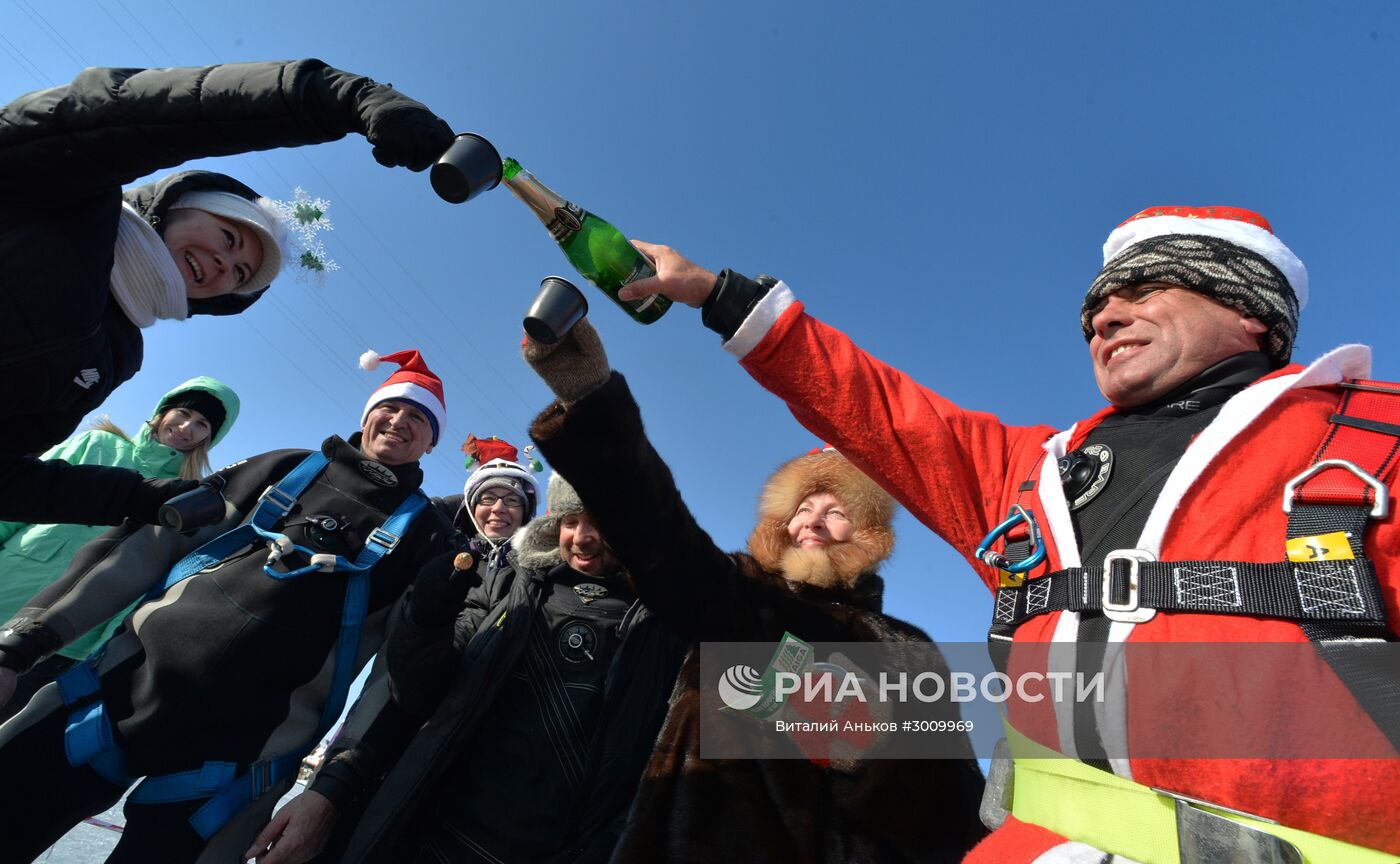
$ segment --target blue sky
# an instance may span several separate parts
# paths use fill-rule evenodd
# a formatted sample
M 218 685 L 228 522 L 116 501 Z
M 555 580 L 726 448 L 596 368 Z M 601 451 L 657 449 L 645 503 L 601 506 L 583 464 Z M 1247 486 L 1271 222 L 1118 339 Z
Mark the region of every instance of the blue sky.
M 1076 321 L 1081 295 L 1101 264 L 1101 243 L 1115 224 L 1150 204 L 1228 204 L 1260 210 L 1310 269 L 1312 291 L 1294 357 L 1306 360 L 1347 341 L 1374 345 L 1377 377 L 1400 377 L 1392 330 L 1397 314 L 1396 94 L 1400 92 L 1400 8 L 1393 4 L 1107 3 L 542 2 L 189 4 L 154 0 L 5 0 L 0 5 L 0 100 L 69 81 L 82 66 L 156 66 L 311 57 L 391 83 L 429 105 L 458 130 L 480 132 L 562 194 L 641 239 L 673 245 L 702 265 L 784 277 L 815 314 L 944 395 L 1012 422 L 1067 425 L 1101 406 Z M 306 447 L 355 429 L 366 395 L 384 376 L 355 367 L 360 351 L 419 347 L 446 381 L 450 421 L 441 447 L 425 461 L 429 493 L 458 492 L 465 475 L 456 445 L 469 433 L 525 443 L 524 429 L 550 396 L 518 358 L 519 320 L 543 275 L 571 272 L 542 226 L 502 188 L 459 207 L 435 198 L 424 175 L 378 167 L 357 135 L 332 144 L 195 163 L 236 175 L 270 197 L 289 198 L 295 185 L 331 201 L 327 252 L 343 267 L 318 287 L 285 277 L 245 316 L 159 325 L 148 331 L 145 366 L 103 409 L 132 428 L 168 387 L 196 373 L 219 376 L 240 391 L 245 413 L 213 457 L 216 464 L 277 447 Z M 651 328 L 636 325 L 585 287 L 614 366 L 629 377 L 652 436 L 700 521 L 723 548 L 741 548 L 752 524 L 757 490 L 772 468 L 818 443 L 720 349 L 693 311 L 678 307 Z M 897 554 L 887 568 L 887 608 L 945 641 L 981 641 L 990 612 L 989 596 L 958 555 L 907 516 L 899 517 Z

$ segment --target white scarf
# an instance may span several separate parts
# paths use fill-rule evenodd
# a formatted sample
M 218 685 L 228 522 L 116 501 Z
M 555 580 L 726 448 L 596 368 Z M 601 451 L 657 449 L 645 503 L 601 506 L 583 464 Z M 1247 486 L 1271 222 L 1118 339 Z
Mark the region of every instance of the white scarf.
M 118 228 L 111 279 L 111 289 L 124 313 L 139 328 L 149 327 L 158 319 L 182 320 L 188 317 L 188 301 L 183 277 L 160 236 L 129 203 L 123 202 Z

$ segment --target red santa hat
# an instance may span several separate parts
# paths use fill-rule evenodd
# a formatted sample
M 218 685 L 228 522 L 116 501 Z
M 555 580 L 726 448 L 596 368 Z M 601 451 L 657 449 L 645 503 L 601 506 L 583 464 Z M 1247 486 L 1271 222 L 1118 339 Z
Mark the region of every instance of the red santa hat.
M 1111 232 L 1103 247 L 1104 265 L 1086 295 L 1081 310 L 1081 326 L 1087 341 L 1093 337 L 1091 322 L 1093 310 L 1105 297 L 1124 287 L 1145 282 L 1167 282 L 1189 288 L 1262 321 L 1270 329 L 1264 349 L 1279 366 L 1288 361 L 1297 330 L 1299 313 L 1308 300 L 1308 274 L 1302 262 L 1273 232 L 1269 222 L 1259 214 L 1246 209 L 1223 206 L 1192 207 L 1164 206 L 1148 208 L 1130 217 Z
M 403 350 L 383 356 L 369 349 L 360 356 L 359 365 L 366 370 L 374 370 L 383 360 L 397 364 L 401 367 L 371 394 L 362 413 L 361 426 L 371 410 L 380 403 L 392 400 L 407 402 L 421 409 L 428 416 L 432 429 L 432 445 L 436 446 L 441 430 L 446 426 L 446 413 L 443 386 L 440 378 L 427 367 L 420 352 L 416 350 Z

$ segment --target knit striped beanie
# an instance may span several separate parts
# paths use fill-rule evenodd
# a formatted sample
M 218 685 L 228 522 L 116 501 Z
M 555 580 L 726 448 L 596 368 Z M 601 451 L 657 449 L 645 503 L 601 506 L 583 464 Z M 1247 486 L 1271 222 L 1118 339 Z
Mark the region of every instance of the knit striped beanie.
M 1308 278 L 1305 266 L 1274 234 L 1262 215 L 1240 208 L 1212 206 L 1208 207 L 1155 207 L 1143 210 L 1119 225 L 1104 243 L 1104 266 L 1087 291 L 1081 311 L 1081 326 L 1087 342 L 1094 337 L 1091 322 L 1093 308 L 1114 292 L 1130 285 L 1161 281 L 1188 288 L 1261 321 L 1269 328 L 1263 348 L 1277 368 L 1289 362 L 1297 330 L 1299 313 L 1308 299 Z

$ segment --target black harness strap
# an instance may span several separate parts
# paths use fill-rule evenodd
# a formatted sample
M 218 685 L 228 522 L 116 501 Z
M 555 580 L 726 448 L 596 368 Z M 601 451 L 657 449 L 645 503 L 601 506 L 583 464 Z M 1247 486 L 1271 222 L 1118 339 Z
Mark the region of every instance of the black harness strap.
M 1385 611 L 1371 561 L 1361 558 L 1349 560 L 1306 562 L 1181 561 L 1136 563 L 1139 606 L 1169 611 L 1254 615 L 1356 627 L 1385 626 Z M 1064 569 L 1030 580 L 1018 587 L 1003 587 L 997 591 L 994 613 L 995 629 L 1013 629 L 1032 617 L 1056 611 L 1103 611 L 1106 571 L 1109 601 L 1121 605 L 1126 602 L 1130 562 L 1119 559 L 1107 572 L 1102 565 Z
M 1394 470 L 1400 437 L 1400 389 L 1388 382 L 1359 381 L 1343 383 L 1343 396 L 1328 433 L 1314 457 L 1311 477 L 1297 484 L 1287 505 L 1289 512 L 1287 538 L 1323 555 L 1349 556 L 1318 562 L 1343 566 L 1369 562 L 1363 557 L 1364 535 L 1369 519 L 1383 515 L 1389 507 L 1385 478 Z M 1383 617 L 1378 621 L 1299 621 L 1301 627 L 1316 649 L 1392 744 L 1400 752 L 1400 668 L 1396 668 L 1395 652 L 1385 644 L 1394 640 Z M 1329 460 L 1341 460 L 1366 475 L 1365 479 L 1345 464 L 1321 469 Z M 1318 583 L 1319 590 L 1333 590 L 1345 586 L 1326 581 Z M 1370 583 L 1379 591 L 1373 572 Z M 1346 550 L 1340 549 L 1343 535 L 1346 539 Z

